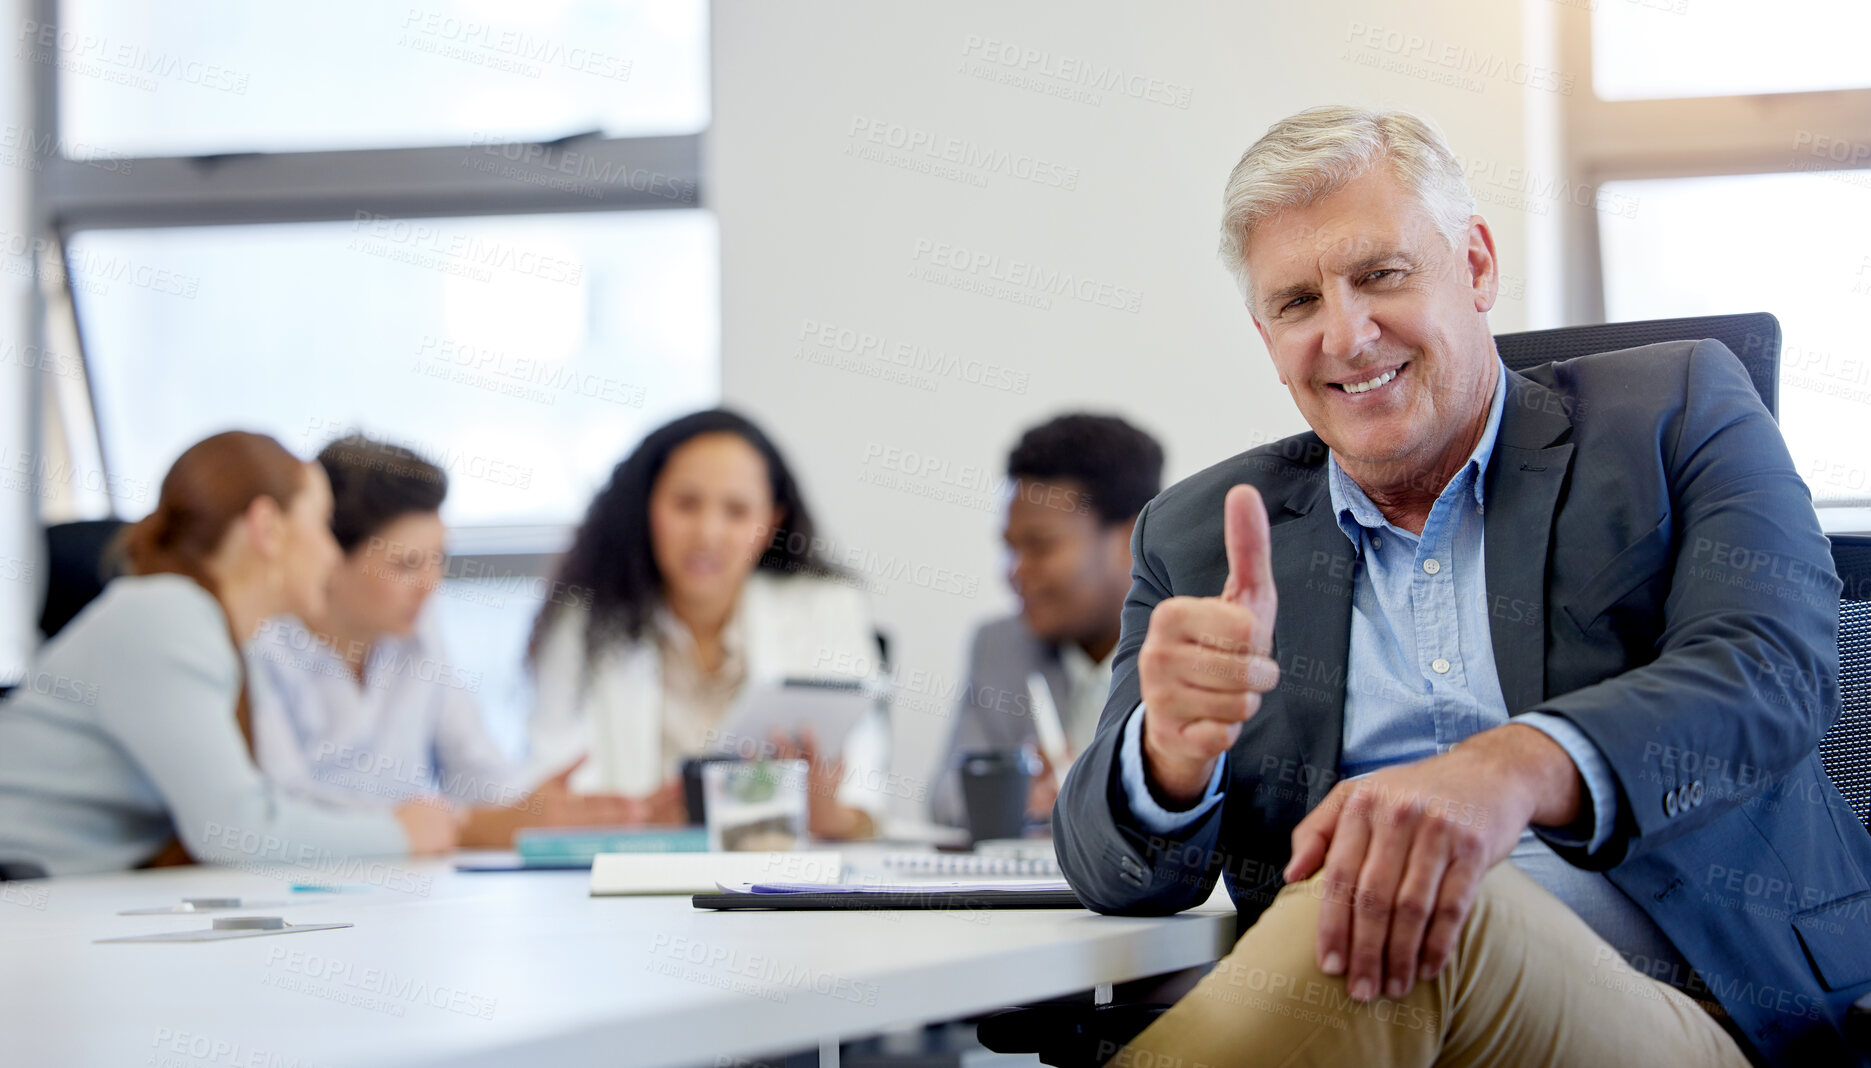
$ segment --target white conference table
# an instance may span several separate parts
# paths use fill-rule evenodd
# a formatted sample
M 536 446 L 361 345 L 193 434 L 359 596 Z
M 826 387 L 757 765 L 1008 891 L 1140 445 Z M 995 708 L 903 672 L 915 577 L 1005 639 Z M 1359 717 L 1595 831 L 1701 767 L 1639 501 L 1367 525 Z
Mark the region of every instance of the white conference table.
M 732 1065 L 735 1058 L 817 1048 L 908 1024 L 939 1021 L 1204 964 L 1227 952 L 1234 918 L 1223 894 L 1199 909 L 1168 918 L 1115 918 L 1082 911 L 720 913 L 692 909 L 687 897 L 591 898 L 587 872 L 456 873 L 450 861 L 411 862 L 364 892 L 295 894 L 277 873 L 187 868 L 0 884 L 0 1063 L 23 1065 L 135 1065 L 156 1068 L 331 1068 L 344 1065 Z M 94 944 L 98 938 L 208 927 L 212 915 L 118 916 L 120 909 L 166 906 L 201 895 L 286 903 L 219 915 L 272 914 L 296 923 L 347 922 L 355 927 L 202 943 Z

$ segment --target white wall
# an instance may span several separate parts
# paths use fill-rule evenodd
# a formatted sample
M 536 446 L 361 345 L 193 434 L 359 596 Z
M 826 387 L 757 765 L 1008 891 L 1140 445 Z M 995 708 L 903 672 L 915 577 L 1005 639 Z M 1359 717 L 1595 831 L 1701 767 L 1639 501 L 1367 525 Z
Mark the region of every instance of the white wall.
M 767 425 L 797 466 L 836 551 L 869 554 L 879 622 L 894 634 L 901 671 L 918 691 L 898 701 L 898 770 L 923 776 L 936 758 L 948 705 L 926 695 L 955 686 L 970 626 L 1012 607 L 1000 570 L 998 509 L 988 487 L 1021 429 L 1070 408 L 1120 412 L 1164 441 L 1172 481 L 1261 441 L 1303 429 L 1214 253 L 1221 182 L 1240 153 L 1278 117 L 1332 101 L 1412 109 L 1431 115 L 1474 167 L 1510 289 L 1492 317 L 1496 332 L 1521 328 L 1526 308 L 1523 233 L 1540 206 L 1508 201 L 1509 169 L 1524 166 L 1528 83 L 1559 80 L 1518 66 L 1525 48 L 1520 8 L 1500 3 L 1121 3 L 1114 0 L 1060 0 L 1019 6 L 973 0 L 911 5 L 838 0 L 716 0 L 715 107 L 706 191 L 722 232 L 725 397 Z M 921 279 L 936 244 L 1029 264 L 1140 294 L 1135 313 L 1056 295 L 1043 310 Z M 1069 62 L 1157 80 L 1184 108 L 1104 90 L 1095 104 L 973 76 L 973 63 L 990 62 L 987 40 L 1035 50 L 1034 66 L 1061 72 Z M 1063 189 L 982 167 L 964 167 L 959 180 L 864 158 L 866 128 L 920 141 L 893 159 L 929 161 L 919 144 L 949 145 L 1040 161 Z M 898 367 L 872 350 L 842 353 L 801 335 L 808 321 L 881 337 L 884 354 L 904 346 L 959 365 L 947 375 Z M 963 380 L 969 360 L 994 365 L 1001 388 Z M 892 476 L 914 485 L 919 494 L 876 483 Z M 930 475 L 903 475 L 899 454 Z M 843 358 L 843 365 L 815 364 L 803 354 Z M 875 376 L 906 371 L 913 385 Z M 960 504 L 922 494 L 956 492 Z

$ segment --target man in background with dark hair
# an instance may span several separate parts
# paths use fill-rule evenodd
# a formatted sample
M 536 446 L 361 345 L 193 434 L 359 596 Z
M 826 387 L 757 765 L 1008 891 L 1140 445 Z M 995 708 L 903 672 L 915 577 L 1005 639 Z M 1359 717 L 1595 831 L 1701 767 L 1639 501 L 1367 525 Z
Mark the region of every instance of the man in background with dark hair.
M 1008 458 L 1010 489 L 1004 532 L 1009 583 L 1021 599 L 1021 613 L 981 625 L 971 643 L 967 680 L 931 802 L 936 821 L 959 825 L 966 821 L 955 763 L 961 753 L 1034 746 L 1046 760 L 1029 793 L 1028 816 L 1042 819 L 1050 811 L 1056 792 L 1055 763 L 1040 725 L 1056 715 L 1068 763 L 1092 738 L 1110 684 L 1112 654 L 1119 638 L 1122 607 L 1131 583 L 1130 539 L 1136 516 L 1161 487 L 1163 450 L 1151 436 L 1116 416 L 1068 414 L 1026 431 Z

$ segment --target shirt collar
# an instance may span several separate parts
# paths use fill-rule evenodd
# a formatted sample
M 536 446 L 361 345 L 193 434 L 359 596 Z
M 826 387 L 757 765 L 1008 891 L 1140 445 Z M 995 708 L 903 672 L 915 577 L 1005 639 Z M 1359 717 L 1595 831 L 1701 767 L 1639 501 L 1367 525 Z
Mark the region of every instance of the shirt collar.
M 1064 641 L 1058 647 L 1062 663 L 1068 676 L 1076 678 L 1091 678 L 1097 673 L 1109 670 L 1114 655 L 1108 653 L 1102 661 L 1094 661 L 1083 647 L 1072 641 Z
M 1334 452 L 1328 465 L 1328 487 L 1332 506 L 1340 529 L 1356 548 L 1360 545 L 1359 528 L 1380 530 L 1390 525 L 1362 489 L 1341 467 Z M 1468 461 L 1451 482 L 1451 487 L 1467 477 L 1472 478 L 1472 491 L 1478 505 L 1485 505 L 1484 488 L 1486 471 L 1497 439 L 1504 406 L 1508 371 L 1497 359 L 1497 381 L 1484 430 Z

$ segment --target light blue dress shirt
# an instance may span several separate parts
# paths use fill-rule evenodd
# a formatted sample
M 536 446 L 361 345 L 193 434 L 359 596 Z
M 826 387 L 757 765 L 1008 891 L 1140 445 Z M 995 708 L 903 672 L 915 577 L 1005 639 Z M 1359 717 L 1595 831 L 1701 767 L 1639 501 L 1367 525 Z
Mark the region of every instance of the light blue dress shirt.
M 1500 366 L 1486 427 L 1469 460 L 1437 496 L 1420 536 L 1390 523 L 1333 457 L 1328 467 L 1328 488 L 1337 523 L 1353 547 L 1356 560 L 1339 774 L 1350 778 L 1443 753 L 1469 736 L 1510 722 L 1492 648 L 1485 576 L 1485 476 L 1498 434 L 1506 394 L 1506 369 Z M 1674 962 L 1681 959 L 1644 913 L 1601 874 L 1578 869 L 1560 859 L 1531 829 L 1519 841 L 1511 859 L 1624 952 Z M 1573 828 L 1542 828 L 1538 835 L 1594 852 L 1603 846 L 1615 825 L 1619 795 L 1602 753 L 1582 732 L 1561 717 L 1533 711 L 1511 718 L 1545 733 L 1567 752 L 1584 779 L 1587 809 Z M 1171 833 L 1189 825 L 1221 800 L 1225 760 L 1219 762 L 1204 799 L 1186 811 L 1168 811 L 1154 800 L 1143 775 L 1141 704 L 1129 717 L 1120 749 L 1120 773 L 1133 815 L 1153 833 Z M 1590 827 L 1589 838 L 1574 829 Z
M 476 695 L 483 676 L 448 659 L 433 612 L 425 612 L 411 635 L 382 637 L 368 652 L 361 683 L 343 657 L 291 615 L 268 620 L 245 649 L 256 758 L 268 778 L 290 792 L 332 804 L 390 809 L 408 800 L 440 796 L 468 805 L 513 806 L 525 799 L 521 775 L 489 737 Z

